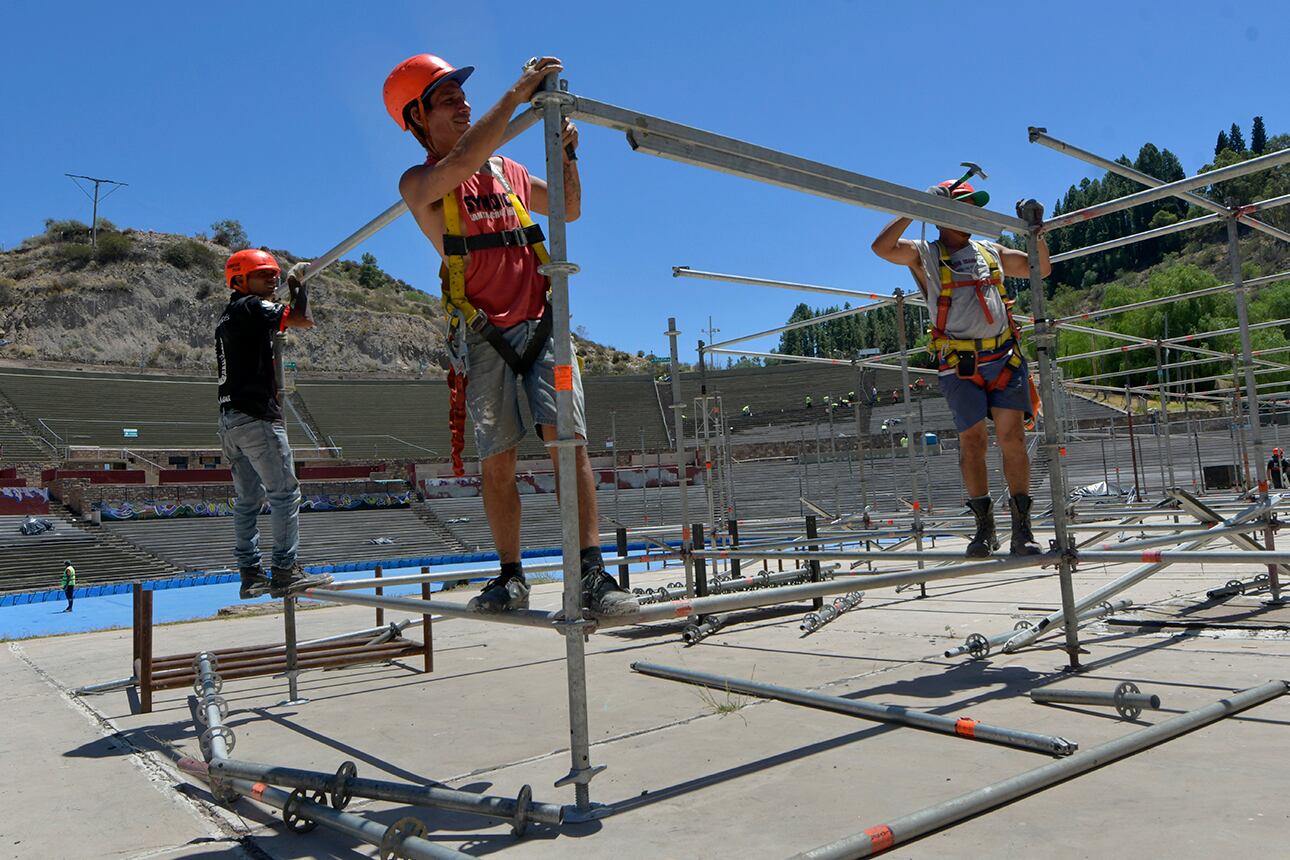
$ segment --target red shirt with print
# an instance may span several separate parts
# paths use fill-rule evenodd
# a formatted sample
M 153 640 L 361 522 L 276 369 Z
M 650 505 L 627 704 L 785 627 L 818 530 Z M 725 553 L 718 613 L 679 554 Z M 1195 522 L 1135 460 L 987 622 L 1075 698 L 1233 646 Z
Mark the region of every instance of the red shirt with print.
M 467 298 L 477 308 L 487 314 L 492 323 L 502 329 L 522 322 L 542 318 L 548 281 L 537 270 L 539 260 L 531 247 L 503 247 L 474 251 L 468 255 L 465 277 Z M 514 229 L 521 226 L 501 184 L 485 167 L 455 189 L 463 231 L 468 236 Z M 500 161 L 503 174 L 525 208 L 529 207 L 530 175 L 522 165 L 508 158 L 495 156 Z

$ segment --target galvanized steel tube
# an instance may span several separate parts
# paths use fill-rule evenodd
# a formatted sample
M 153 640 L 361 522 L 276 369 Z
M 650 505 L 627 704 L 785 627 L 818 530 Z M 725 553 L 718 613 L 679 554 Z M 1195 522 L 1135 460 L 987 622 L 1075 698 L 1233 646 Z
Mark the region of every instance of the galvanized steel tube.
M 976 740 L 985 741 L 1062 756 L 1069 755 L 1079 748 L 1077 744 L 1065 738 L 988 725 L 965 717 L 954 718 L 894 705 L 881 705 L 819 693 L 645 662 L 634 662 L 631 669 L 643 674 L 720 690 L 780 701 L 826 711 Z
M 847 860 L 869 856 L 970 818 L 976 815 L 1212 723 L 1232 714 L 1264 703 L 1285 694 L 1288 688 L 1287 682 L 1278 680 L 1236 693 L 1219 701 L 1074 755 L 867 829 L 795 856 L 791 860 Z

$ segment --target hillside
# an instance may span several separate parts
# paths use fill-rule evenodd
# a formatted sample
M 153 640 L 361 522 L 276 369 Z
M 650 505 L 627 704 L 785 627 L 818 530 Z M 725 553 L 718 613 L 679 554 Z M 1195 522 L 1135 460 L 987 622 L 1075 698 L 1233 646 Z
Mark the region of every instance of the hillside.
M 89 245 L 89 227 L 74 221 L 48 221 L 45 232 L 0 255 L 0 360 L 105 365 L 212 373 L 214 367 L 213 328 L 228 295 L 223 286 L 223 264 L 231 249 L 204 236 L 188 237 L 151 231 L 119 230 L 101 219 L 97 249 Z M 384 273 L 369 254 L 360 263 L 340 261 L 311 282 L 311 304 L 317 325 L 310 333 L 290 333 L 289 356 L 301 373 L 419 374 L 439 375 L 443 341 L 438 299 Z M 642 358 L 575 336 L 586 373 L 644 373 L 649 364 Z M 268 247 L 285 270 L 300 258 L 289 252 Z

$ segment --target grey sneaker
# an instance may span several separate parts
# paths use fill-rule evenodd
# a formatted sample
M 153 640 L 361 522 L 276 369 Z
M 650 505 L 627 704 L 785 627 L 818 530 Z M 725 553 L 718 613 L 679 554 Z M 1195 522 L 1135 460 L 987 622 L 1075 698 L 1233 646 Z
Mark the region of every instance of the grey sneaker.
M 595 568 L 582 576 L 582 599 L 584 607 L 593 615 L 607 617 L 630 615 L 639 611 L 640 607 L 639 602 L 635 596 L 620 587 L 615 579 L 602 568 Z
M 499 576 L 487 582 L 479 594 L 468 602 L 467 610 L 483 613 L 494 613 L 529 608 L 530 588 L 522 578 L 516 577 L 503 578 Z
M 270 589 L 270 579 L 265 575 L 261 566 L 257 566 L 240 568 L 241 583 L 239 594 L 241 600 L 251 599 L 269 593 Z
M 273 567 L 271 576 L 269 592 L 272 597 L 281 598 L 296 594 L 309 588 L 320 587 L 330 584 L 334 579 L 330 575 L 322 574 L 308 575 L 300 565 L 296 564 L 289 568 Z

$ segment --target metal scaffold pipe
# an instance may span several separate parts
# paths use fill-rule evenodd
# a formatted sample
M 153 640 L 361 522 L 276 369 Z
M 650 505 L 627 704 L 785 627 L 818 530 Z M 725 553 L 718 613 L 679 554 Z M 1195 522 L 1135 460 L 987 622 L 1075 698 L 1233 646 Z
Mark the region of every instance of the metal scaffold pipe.
M 1031 691 L 1029 695 L 1033 702 L 1043 704 L 1083 704 L 1114 707 L 1127 719 L 1136 719 L 1143 709 L 1159 710 L 1162 701 L 1158 695 L 1141 693 L 1136 685 L 1131 682 L 1123 682 L 1113 691 L 1070 690 L 1064 689 L 1043 689 Z
M 1076 743 L 1065 738 L 984 724 L 966 717 L 953 718 L 895 705 L 881 705 L 825 694 L 645 662 L 634 662 L 631 669 L 642 674 L 734 693 L 779 701 L 880 722 L 897 724 L 928 731 L 1063 756 L 1072 754 L 1079 747 Z
M 1284 681 L 1277 680 L 1230 695 L 1216 702 L 1077 754 L 884 823 L 795 856 L 791 860 L 847 860 L 869 856 L 970 818 L 979 814 L 1215 722 L 1234 713 L 1265 703 L 1286 693 L 1289 685 Z
M 1022 620 L 1017 628 L 995 636 L 987 637 L 979 633 L 970 635 L 964 644 L 946 650 L 942 656 L 949 658 L 970 654 L 974 659 L 981 659 L 989 655 L 992 649 L 1002 646 L 1016 635 L 1017 629 L 1031 629 L 1034 625 Z M 1079 613 L 1077 619 L 1081 626 L 1132 606 L 1132 601 L 1128 599 L 1121 599 L 1114 602 L 1100 604 Z
M 240 779 L 227 780 L 236 792 L 251 799 L 282 811 L 284 823 L 297 832 L 305 832 L 315 825 L 320 825 L 381 848 L 384 856 L 398 856 L 426 860 L 468 860 L 471 856 L 425 839 L 426 827 L 415 819 L 403 819 L 387 827 L 358 815 L 337 810 L 304 796 L 300 790 L 289 793 L 263 783 Z M 183 772 L 209 782 L 211 778 L 205 763 L 192 759 L 181 759 L 178 764 Z
M 345 763 L 336 774 L 229 759 L 211 761 L 209 770 L 217 775 L 315 792 L 327 792 L 337 801 L 352 796 L 445 809 L 522 823 L 532 821 L 555 826 L 562 825 L 564 818 L 564 808 L 560 805 L 499 797 L 452 789 L 442 785 L 414 785 L 382 780 L 358 778 L 352 763 Z

